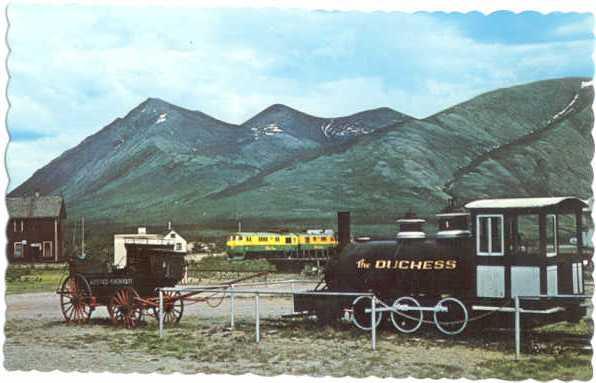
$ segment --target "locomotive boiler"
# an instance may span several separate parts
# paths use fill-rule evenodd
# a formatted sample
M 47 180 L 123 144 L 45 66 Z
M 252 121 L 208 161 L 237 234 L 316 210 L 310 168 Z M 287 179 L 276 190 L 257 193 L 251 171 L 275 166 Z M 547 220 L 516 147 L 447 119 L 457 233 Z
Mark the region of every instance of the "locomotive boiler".
M 474 201 L 466 205 L 466 211 L 437 214 L 438 232 L 430 237 L 425 232 L 425 220 L 411 216 L 398 220 L 399 232 L 393 240 L 356 240 L 349 243 L 340 243 L 341 251 L 329 260 L 324 275 L 324 290 L 335 292 L 371 292 L 385 309 L 380 309 L 376 317 L 378 326 L 385 312 L 400 332 L 414 332 L 424 323 L 433 323 L 445 334 L 457 334 L 464 330 L 469 321 L 488 317 L 502 327 L 510 322 L 511 315 L 500 315 L 508 307 L 512 307 L 515 296 L 529 299 L 524 304 L 538 313 L 543 309 L 557 306 L 551 315 L 527 315 L 529 325 L 565 320 L 574 322 L 585 315 L 586 309 L 583 300 L 583 249 L 581 235 L 583 201 L 575 197 L 523 198 Z M 324 322 L 332 321 L 347 313 L 351 316 L 355 325 L 363 329 L 371 329 L 371 298 L 363 296 L 356 298 L 303 295 L 296 294 L 294 298 L 295 311 L 313 313 Z

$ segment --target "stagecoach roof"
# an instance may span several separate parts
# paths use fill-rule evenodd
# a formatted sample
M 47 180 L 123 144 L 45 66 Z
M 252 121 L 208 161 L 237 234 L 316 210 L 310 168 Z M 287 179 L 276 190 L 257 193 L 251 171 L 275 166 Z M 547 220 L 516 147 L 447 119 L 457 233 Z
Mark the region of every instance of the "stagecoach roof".
M 578 198 L 574 197 L 548 197 L 546 198 L 519 198 L 497 199 L 488 199 L 472 201 L 464 206 L 468 209 L 523 209 L 540 208 L 555 207 L 565 202 L 572 202 L 582 207 L 586 206 L 585 202 Z

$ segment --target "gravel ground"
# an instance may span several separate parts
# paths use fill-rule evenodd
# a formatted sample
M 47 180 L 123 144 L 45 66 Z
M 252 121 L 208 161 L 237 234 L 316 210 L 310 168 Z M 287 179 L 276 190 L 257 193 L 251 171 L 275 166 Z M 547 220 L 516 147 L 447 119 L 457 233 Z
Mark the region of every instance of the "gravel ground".
M 112 327 L 104 307 L 97 308 L 89 325 L 68 325 L 63 322 L 57 294 L 52 293 L 8 294 L 4 350 L 5 368 L 9 370 L 76 371 L 219 373 L 272 375 L 281 373 L 336 376 L 425 377 L 478 378 L 499 377 L 498 369 L 512 361 L 512 333 L 472 338 L 464 337 L 445 339 L 434 334 L 411 336 L 400 335 L 390 330 L 379 331 L 377 352 L 370 351 L 370 336 L 347 324 L 334 328 L 323 328 L 304 320 L 280 321 L 279 317 L 292 311 L 291 297 L 261 297 L 262 339 L 260 344 L 255 344 L 254 313 L 254 298 L 246 296 L 236 300 L 236 330 L 229 330 L 229 301 L 224 300 L 220 306 L 213 308 L 204 303 L 187 306 L 180 326 L 166 330 L 166 338 L 159 340 L 156 321 L 147 317 L 147 324 L 140 329 L 130 330 Z M 565 363 L 571 358 L 566 355 L 563 362 L 556 358 L 562 351 L 551 352 L 547 344 L 548 354 L 528 356 L 528 378 L 557 363 Z M 548 378 L 584 379 L 592 374 L 589 356 L 582 356 L 569 369 Z M 571 345 L 573 358 L 582 353 L 586 338 L 580 346 Z M 525 352 L 533 354 L 533 343 L 528 339 Z M 297 289 L 311 289 L 313 285 L 295 285 Z M 545 365 L 534 365 L 534 360 L 544 361 Z M 525 365 L 517 364 L 522 371 Z M 277 290 L 288 288 L 277 286 Z

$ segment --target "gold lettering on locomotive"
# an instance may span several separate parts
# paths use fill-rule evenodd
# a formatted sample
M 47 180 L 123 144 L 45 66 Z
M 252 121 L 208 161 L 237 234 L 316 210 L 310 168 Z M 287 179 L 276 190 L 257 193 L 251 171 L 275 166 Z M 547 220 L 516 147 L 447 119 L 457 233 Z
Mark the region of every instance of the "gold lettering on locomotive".
M 457 268 L 457 260 L 453 259 L 449 260 L 399 260 L 397 259 L 393 260 L 381 259 L 379 260 L 375 260 L 374 265 L 374 269 L 380 270 L 383 269 L 406 270 L 452 270 Z M 359 269 L 371 269 L 371 263 L 363 258 L 356 262 L 356 267 Z
M 423 264 L 423 262 L 421 261 L 412 261 L 410 264 L 410 269 L 421 269 Z

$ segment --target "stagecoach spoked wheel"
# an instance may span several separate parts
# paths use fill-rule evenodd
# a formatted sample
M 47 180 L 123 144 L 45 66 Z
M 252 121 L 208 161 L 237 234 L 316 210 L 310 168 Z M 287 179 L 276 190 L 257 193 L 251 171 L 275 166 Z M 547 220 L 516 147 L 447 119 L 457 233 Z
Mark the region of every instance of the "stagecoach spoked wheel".
M 419 301 L 411 297 L 401 297 L 396 299 L 393 305 L 393 307 L 397 312 L 391 311 L 390 318 L 393 325 L 397 330 L 403 333 L 413 333 L 419 329 L 423 322 L 423 312 L 415 309 L 420 307 Z M 405 308 L 397 310 L 396 307 L 402 307 L 408 305 L 408 309 Z
M 164 324 L 166 325 L 177 324 L 181 319 L 183 315 L 184 307 L 184 302 L 181 298 L 181 294 L 178 292 L 173 292 L 163 291 L 164 319 Z M 153 312 L 156 319 L 159 324 L 159 306 L 153 308 Z M 157 304 L 159 305 L 159 300 L 157 300 Z
M 371 308 L 371 303 L 372 299 L 367 296 L 360 296 L 355 299 L 352 304 L 352 321 L 356 327 L 366 331 L 371 330 L 372 313 L 368 313 L 364 310 Z M 376 312 L 375 327 L 377 327 L 381 323 L 382 317 L 383 312 Z
M 120 325 L 129 328 L 134 328 L 138 326 L 142 320 L 144 308 L 138 301 L 139 295 L 134 288 L 129 287 L 118 290 L 113 296 L 110 301 L 109 310 L 108 309 L 112 322 L 116 325 Z
M 448 297 L 441 300 L 437 303 L 437 306 L 441 306 L 446 308 L 446 311 L 435 311 L 433 317 L 435 325 L 438 330 L 447 335 L 456 335 L 462 332 L 467 325 L 469 317 L 467 307 L 459 300 L 452 297 Z
M 62 284 L 60 293 L 61 309 L 66 322 L 82 324 L 88 322 L 94 308 L 92 305 L 92 295 L 90 286 L 86 278 L 79 274 L 71 274 Z

